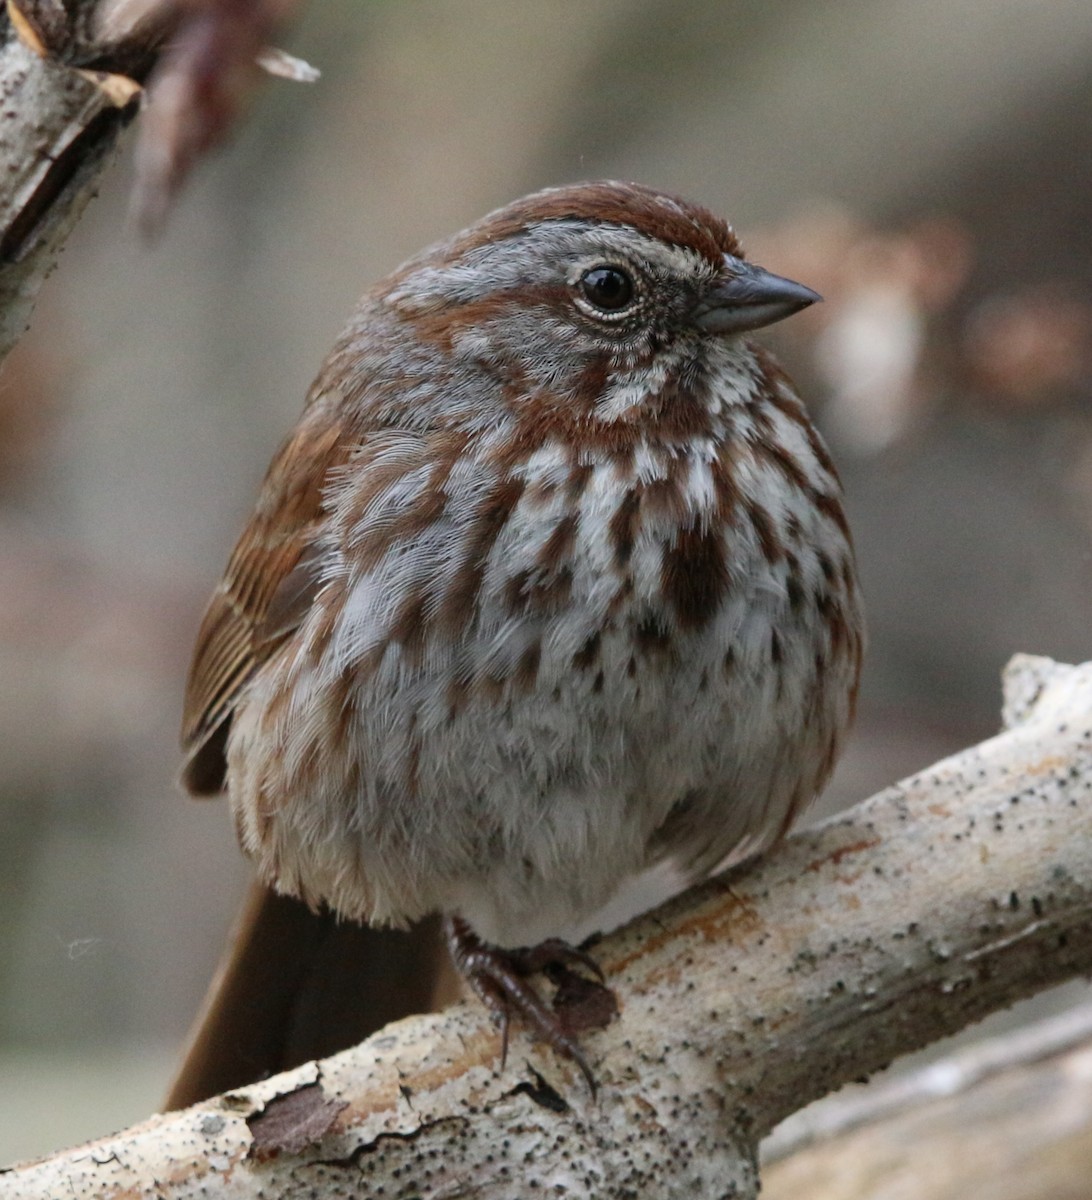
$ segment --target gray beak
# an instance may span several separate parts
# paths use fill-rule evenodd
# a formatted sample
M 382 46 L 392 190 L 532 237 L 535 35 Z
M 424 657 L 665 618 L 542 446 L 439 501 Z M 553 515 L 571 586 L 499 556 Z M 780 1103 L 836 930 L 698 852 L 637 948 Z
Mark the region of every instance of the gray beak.
M 725 259 L 725 273 L 700 299 L 692 311 L 692 319 L 699 329 L 710 334 L 734 334 L 761 328 L 781 320 L 822 299 L 820 295 L 804 285 L 773 274 L 760 267 L 726 254 Z

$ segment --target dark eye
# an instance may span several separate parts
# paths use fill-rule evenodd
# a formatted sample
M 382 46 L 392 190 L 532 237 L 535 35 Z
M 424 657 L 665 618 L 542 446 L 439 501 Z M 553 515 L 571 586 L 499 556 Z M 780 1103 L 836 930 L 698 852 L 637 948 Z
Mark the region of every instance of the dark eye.
M 616 313 L 626 308 L 633 301 L 636 291 L 633 279 L 627 272 L 616 266 L 597 266 L 586 271 L 580 281 L 580 287 L 586 300 L 597 309 L 606 313 Z

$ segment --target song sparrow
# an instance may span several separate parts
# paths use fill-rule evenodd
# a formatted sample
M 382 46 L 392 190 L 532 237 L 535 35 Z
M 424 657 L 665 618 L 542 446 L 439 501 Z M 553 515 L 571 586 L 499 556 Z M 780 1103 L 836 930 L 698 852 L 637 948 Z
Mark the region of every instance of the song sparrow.
M 629 877 L 665 859 L 698 876 L 727 857 L 772 843 L 828 779 L 854 705 L 863 636 L 853 557 L 834 466 L 790 383 L 769 356 L 742 336 L 818 300 L 811 290 L 746 263 L 731 227 L 701 208 L 633 184 L 593 183 L 544 191 L 514 203 L 404 265 L 368 292 L 313 384 L 301 421 L 277 455 L 199 633 L 184 709 L 185 785 L 197 795 L 228 789 L 242 846 L 274 888 L 359 921 L 397 924 L 442 911 L 457 964 L 499 1015 L 513 1010 L 589 1074 L 573 1035 L 524 979 L 528 970 L 592 961 L 559 941 L 517 951 L 593 915 Z

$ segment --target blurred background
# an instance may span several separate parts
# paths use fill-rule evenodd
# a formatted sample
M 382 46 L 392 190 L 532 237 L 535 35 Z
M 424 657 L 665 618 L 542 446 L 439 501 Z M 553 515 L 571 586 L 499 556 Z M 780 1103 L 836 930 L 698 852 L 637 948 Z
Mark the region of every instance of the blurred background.
M 324 71 L 314 87 L 270 82 L 227 151 L 203 168 L 154 248 L 141 245 L 126 217 L 130 171 L 124 155 L 68 245 L 25 338 L 0 375 L 0 1079 L 0 1164 L 125 1125 L 159 1105 L 179 1046 L 207 983 L 246 877 L 224 804 L 188 802 L 174 789 L 181 690 L 195 628 L 275 446 L 299 410 L 307 385 L 361 290 L 412 252 L 524 192 L 552 183 L 607 176 L 640 180 L 696 199 L 731 218 L 754 260 L 821 290 L 827 302 L 770 332 L 772 342 L 815 410 L 844 473 L 870 615 L 871 643 L 856 734 L 822 811 L 850 802 L 997 729 L 1002 664 L 1021 649 L 1078 662 L 1092 655 L 1092 5 L 1084 0 L 550 0 L 512 5 L 504 0 L 328 0 L 310 5 L 285 45 Z

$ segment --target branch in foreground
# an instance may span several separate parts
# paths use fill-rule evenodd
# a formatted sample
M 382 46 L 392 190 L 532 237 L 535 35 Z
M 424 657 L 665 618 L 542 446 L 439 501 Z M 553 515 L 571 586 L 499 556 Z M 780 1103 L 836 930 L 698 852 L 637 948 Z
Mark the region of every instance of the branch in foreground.
M 251 1197 L 275 1194 L 327 1194 L 395 1197 L 511 1197 L 542 1193 L 574 1196 L 753 1197 L 756 1193 L 755 1147 L 775 1123 L 815 1098 L 1012 1002 L 1092 968 L 1092 663 L 1073 668 L 1023 656 L 1010 665 L 1006 681 L 1006 733 L 952 757 L 815 830 L 795 836 L 760 862 L 699 887 L 602 942 L 597 952 L 620 996 L 622 1019 L 584 1043 L 602 1086 L 594 1104 L 572 1066 L 516 1038 L 507 1071 L 498 1073 L 499 1039 L 481 1008 L 469 1005 L 398 1023 L 351 1051 L 0 1176 L 0 1196 L 27 1200 L 64 1195 Z

